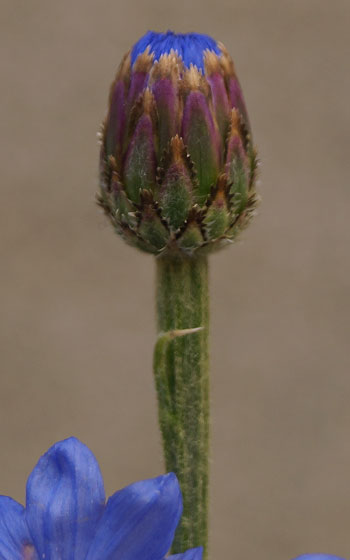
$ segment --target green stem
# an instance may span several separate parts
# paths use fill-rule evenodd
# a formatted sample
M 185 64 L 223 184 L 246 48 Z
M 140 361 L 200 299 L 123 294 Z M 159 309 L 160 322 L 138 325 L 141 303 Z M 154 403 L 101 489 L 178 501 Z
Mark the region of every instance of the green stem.
M 191 547 L 202 546 L 207 550 L 208 530 L 208 452 L 209 428 L 208 335 L 208 265 L 206 257 L 195 257 L 191 258 L 166 256 L 157 259 L 157 297 L 158 337 L 154 357 L 154 369 L 159 405 L 159 419 L 162 435 L 165 456 L 166 470 L 175 472 L 179 480 L 183 496 L 184 507 L 181 523 L 177 530 L 173 545 L 173 553 L 180 553 Z

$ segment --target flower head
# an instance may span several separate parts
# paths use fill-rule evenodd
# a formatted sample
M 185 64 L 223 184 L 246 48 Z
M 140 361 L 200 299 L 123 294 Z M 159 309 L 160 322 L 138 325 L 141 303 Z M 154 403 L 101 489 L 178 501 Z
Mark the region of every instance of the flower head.
M 41 458 L 27 480 L 26 508 L 7 496 L 0 496 L 0 560 L 7 560 L 132 560 L 162 560 L 169 549 L 182 512 L 182 497 L 176 477 L 173 473 L 132 484 L 112 495 L 106 503 L 103 481 L 97 461 L 91 451 L 75 437 L 54 444 Z M 197 548 L 169 558 L 180 560 L 201 560 L 202 548 Z
M 100 165 L 100 202 L 118 232 L 132 245 L 155 254 L 174 251 L 187 253 L 202 252 L 217 248 L 233 240 L 238 232 L 248 223 L 256 200 L 254 186 L 256 170 L 256 158 L 245 103 L 232 61 L 224 46 L 208 36 L 194 33 L 184 34 L 150 32 L 144 35 L 124 57 L 111 88 L 108 114 L 103 126 Z

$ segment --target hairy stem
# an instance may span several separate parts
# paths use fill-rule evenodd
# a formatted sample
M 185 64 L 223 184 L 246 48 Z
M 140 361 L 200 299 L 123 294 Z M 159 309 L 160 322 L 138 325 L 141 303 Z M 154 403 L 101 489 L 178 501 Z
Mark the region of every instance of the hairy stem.
M 162 257 L 157 260 L 157 298 L 158 340 L 155 348 L 154 361 L 154 369 L 159 407 L 159 419 L 162 435 L 165 456 L 166 470 L 175 472 L 179 480 L 183 496 L 184 509 L 182 519 L 176 533 L 173 548 L 173 553 L 180 553 L 191 547 L 202 546 L 207 550 L 208 530 L 208 454 L 209 424 L 208 339 L 208 266 L 207 257 Z

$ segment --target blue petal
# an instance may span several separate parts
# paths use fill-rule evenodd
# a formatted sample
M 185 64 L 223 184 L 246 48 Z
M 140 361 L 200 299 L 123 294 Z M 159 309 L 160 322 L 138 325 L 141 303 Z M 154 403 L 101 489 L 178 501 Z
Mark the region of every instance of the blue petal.
M 27 484 L 27 496 L 26 517 L 28 525 L 40 558 L 51 560 L 62 558 L 66 560 L 81 559 L 85 558 L 104 508 L 105 496 L 103 482 L 98 464 L 92 452 L 76 438 L 69 438 L 54 445 L 41 457 L 29 478 Z
M 135 483 L 117 492 L 108 500 L 105 511 L 99 523 L 96 536 L 86 560 L 114 560 L 118 558 L 125 560 L 161 560 L 170 548 L 174 535 L 175 530 L 182 513 L 182 501 L 180 489 L 176 476 L 172 473 L 152 479 Z
M 336 556 L 324 554 L 307 554 L 296 557 L 294 560 L 343 560 L 345 559 Z
M 176 50 L 181 57 L 186 67 L 190 67 L 191 63 L 204 72 L 204 52 L 208 49 L 220 55 L 221 51 L 216 41 L 209 36 L 202 34 L 195 33 L 177 34 L 171 31 L 164 33 L 159 33 L 152 31 L 148 31 L 134 46 L 131 53 L 131 64 L 133 65 L 139 54 L 142 54 L 149 46 L 150 52 L 154 54 L 154 60 L 157 61 L 164 54 L 169 54 L 171 50 Z
M 169 556 L 166 560 L 202 560 L 203 548 L 199 547 L 197 548 L 190 549 L 184 553 Z
M 24 510 L 23 506 L 7 496 L 0 496 L 0 560 L 20 560 L 27 559 L 33 560 L 38 558 L 32 545 L 28 529 L 24 516 Z

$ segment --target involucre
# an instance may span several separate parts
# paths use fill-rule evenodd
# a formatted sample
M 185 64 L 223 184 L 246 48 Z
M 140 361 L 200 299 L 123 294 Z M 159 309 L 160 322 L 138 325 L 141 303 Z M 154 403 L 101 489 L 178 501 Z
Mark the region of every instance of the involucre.
M 103 125 L 100 162 L 100 188 L 99 201 L 117 232 L 130 244 L 153 254 L 180 253 L 189 255 L 208 252 L 231 242 L 251 218 L 256 203 L 255 182 L 257 161 L 245 105 L 232 60 L 222 44 L 205 35 L 147 32 L 123 58 L 110 91 L 108 114 Z

